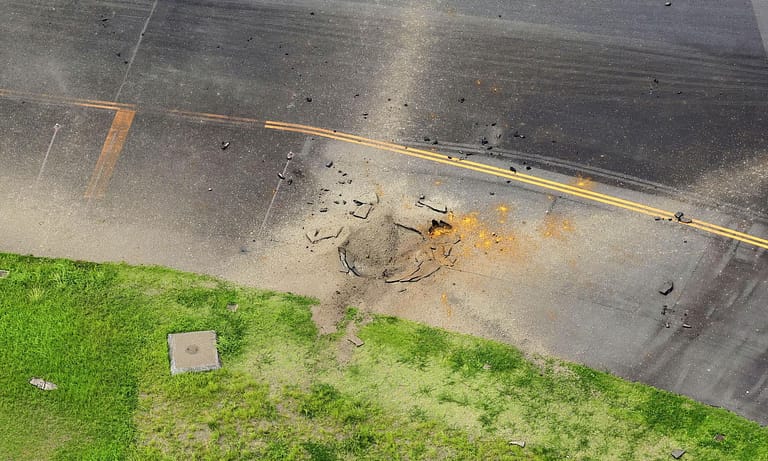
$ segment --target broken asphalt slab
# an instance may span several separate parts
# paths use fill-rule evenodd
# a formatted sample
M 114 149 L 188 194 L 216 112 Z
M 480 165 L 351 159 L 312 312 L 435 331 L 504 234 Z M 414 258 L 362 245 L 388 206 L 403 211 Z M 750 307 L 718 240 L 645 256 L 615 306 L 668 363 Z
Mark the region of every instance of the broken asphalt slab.
M 316 229 L 313 231 L 305 234 L 310 243 L 315 244 L 319 243 L 320 241 L 337 238 L 341 233 L 343 231 L 343 227 L 325 227 L 327 228 Z
M 422 196 L 417 202 L 416 205 L 420 207 L 425 207 L 430 209 L 436 212 L 444 214 L 447 213 L 448 209 L 446 205 L 442 203 L 433 200 L 427 199 Z

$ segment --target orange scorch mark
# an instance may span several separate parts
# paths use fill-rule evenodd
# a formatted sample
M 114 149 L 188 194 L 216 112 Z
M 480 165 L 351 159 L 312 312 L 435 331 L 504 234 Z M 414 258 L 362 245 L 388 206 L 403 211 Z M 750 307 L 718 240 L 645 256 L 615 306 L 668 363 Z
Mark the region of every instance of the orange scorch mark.
M 595 184 L 593 180 L 589 177 L 578 175 L 571 183 L 573 186 L 584 189 L 588 190 L 592 190 Z
M 550 213 L 545 217 L 540 229 L 541 229 L 541 235 L 546 238 L 550 238 L 565 239 L 568 233 L 574 232 L 574 226 L 570 220 L 556 214 Z
M 452 316 L 452 308 L 449 303 L 447 293 L 443 292 L 441 295 L 441 304 L 445 313 L 447 318 L 451 318 Z

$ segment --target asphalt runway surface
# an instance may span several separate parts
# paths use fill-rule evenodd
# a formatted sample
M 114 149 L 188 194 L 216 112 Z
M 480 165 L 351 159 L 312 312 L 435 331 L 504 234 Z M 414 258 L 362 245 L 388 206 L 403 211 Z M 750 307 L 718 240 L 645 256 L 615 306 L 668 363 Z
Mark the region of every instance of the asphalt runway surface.
M 584 363 L 730 409 L 762 423 L 768 422 L 768 241 L 768 60 L 765 49 L 768 6 L 764 0 L 723 2 L 655 1 L 504 2 L 160 1 L 97 2 L 93 1 L 3 1 L 0 17 L 0 180 L 0 250 L 40 255 L 164 265 L 217 275 L 260 287 L 289 290 L 318 297 L 328 320 L 341 305 L 350 304 L 506 341 L 527 349 Z M 337 247 L 345 240 L 370 249 L 369 260 L 414 253 L 401 239 L 382 255 L 375 253 L 391 222 L 409 222 L 417 230 L 449 215 L 463 242 L 455 262 L 441 265 L 441 271 L 407 287 L 339 273 Z M 354 218 L 354 200 L 376 193 L 371 217 Z M 343 229 L 338 236 L 312 245 L 304 235 L 326 227 Z M 445 215 L 413 206 L 422 194 L 450 210 Z M 696 222 L 679 222 L 666 212 L 683 211 Z M 674 291 L 662 296 L 658 287 L 673 280 Z

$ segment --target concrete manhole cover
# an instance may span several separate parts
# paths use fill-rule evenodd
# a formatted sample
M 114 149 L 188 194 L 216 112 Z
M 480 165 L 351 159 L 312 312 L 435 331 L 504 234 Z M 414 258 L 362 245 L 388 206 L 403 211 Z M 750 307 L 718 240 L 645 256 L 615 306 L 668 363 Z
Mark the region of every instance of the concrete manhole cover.
M 215 331 L 200 331 L 196 332 L 192 332 L 169 334 L 168 339 L 171 374 L 173 375 L 185 372 L 195 372 L 213 370 L 221 368 L 221 364 L 216 346 L 216 335 Z

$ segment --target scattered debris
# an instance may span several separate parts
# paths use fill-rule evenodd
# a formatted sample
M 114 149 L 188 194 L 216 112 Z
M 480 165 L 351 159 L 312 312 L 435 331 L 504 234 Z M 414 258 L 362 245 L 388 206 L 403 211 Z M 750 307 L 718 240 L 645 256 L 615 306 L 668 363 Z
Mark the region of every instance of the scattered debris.
M 509 441 L 509 445 L 513 445 L 517 446 L 521 448 L 525 448 L 526 444 L 526 442 L 524 441 Z
M 346 339 L 356 347 L 360 347 L 364 345 L 364 341 L 363 341 L 359 338 L 358 337 L 353 335 L 349 337 Z
M 310 103 L 312 102 L 312 98 L 311 97 L 307 97 L 306 100 L 306 102 Z
M 356 208 L 351 214 L 355 217 L 362 219 L 367 219 L 374 206 L 369 203 L 363 203 Z
M 38 378 L 34 377 L 30 379 L 29 383 L 34 386 L 42 390 L 48 391 L 57 389 L 58 387 L 57 385 L 51 382 Z
M 329 168 L 333 167 L 333 161 L 330 161 L 325 164 L 326 168 Z
M 665 2 L 665 6 L 669 7 L 670 5 L 671 7 L 672 3 L 668 1 L 669 2 Z
M 221 148 L 222 150 L 226 150 L 230 145 L 231 143 L 228 141 L 222 141 L 221 144 Z
M 228 311 L 232 312 L 236 312 L 238 310 L 239 306 L 237 303 L 228 303 L 226 307 Z
M 319 212 L 324 213 L 328 211 L 328 208 L 327 207 L 323 207 L 319 209 Z
M 517 173 L 517 170 L 512 166 L 509 167 L 509 168 L 511 172 L 516 173 Z
M 284 174 L 280 172 L 277 173 L 278 177 L 280 180 L 284 180 L 285 178 Z
M 714 440 L 718 442 L 721 442 L 725 440 L 725 435 L 719 433 L 714 436 Z
M 209 187 L 207 190 L 209 191 L 209 192 L 213 190 L 213 189 Z
M 444 214 L 448 211 L 446 205 L 427 199 L 422 195 L 418 201 L 417 201 L 416 205 L 422 207 L 426 207 L 436 212 Z
M 683 212 L 678 211 L 674 214 L 674 218 L 679 222 L 688 224 L 693 222 L 690 218 L 685 217 Z
M 689 329 L 693 327 L 691 325 L 687 323 L 683 323 L 682 326 L 684 328 L 686 328 Z
M 290 152 L 290 150 L 286 156 L 287 160 L 292 160 L 294 156 L 293 152 Z
M 10 272 L 11 271 L 5 270 L 0 270 L 0 278 L 5 278 L 9 276 Z
M 668 280 L 663 283 L 659 288 L 659 293 L 665 296 L 666 296 L 673 291 L 674 287 L 674 285 L 673 281 Z
M 671 326 L 669 322 L 666 322 L 665 324 L 665 328 L 670 328 Z
M 484 368 L 482 369 L 487 371 L 492 369 L 492 366 L 490 364 L 486 363 L 481 367 Z
M 336 238 L 340 235 L 343 229 L 344 228 L 340 227 L 336 228 L 316 229 L 313 233 L 307 233 L 306 236 L 311 243 L 314 244 L 324 240 Z
M 400 273 L 385 279 L 385 283 L 398 283 L 417 282 L 436 273 L 442 266 L 434 260 L 418 261 L 416 267 L 416 268 L 406 270 Z
M 685 450 L 681 449 L 676 449 L 671 452 L 671 456 L 675 459 L 680 459 L 686 452 Z

